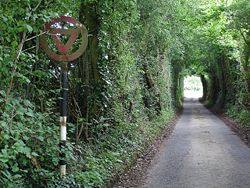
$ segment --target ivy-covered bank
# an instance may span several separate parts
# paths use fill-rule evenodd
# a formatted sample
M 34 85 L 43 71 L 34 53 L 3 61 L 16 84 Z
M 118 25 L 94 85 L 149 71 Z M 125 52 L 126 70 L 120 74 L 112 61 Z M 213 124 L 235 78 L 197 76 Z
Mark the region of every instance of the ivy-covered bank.
M 188 75 L 201 75 L 204 90 L 203 99 L 210 104 L 224 109 L 232 116 L 238 118 L 245 126 L 249 121 L 249 2 L 245 0 L 212 0 L 187 0 L 101 0 L 54 0 L 25 0 L 21 1 L 5 0 L 0 2 L 0 139 L 0 187 L 104 187 L 116 174 L 121 173 L 126 166 L 133 161 L 135 155 L 143 150 L 145 144 L 156 138 L 162 129 L 173 116 L 182 103 L 183 87 L 183 76 Z M 69 15 L 76 18 L 86 26 L 89 32 L 89 41 L 87 49 L 83 56 L 71 64 L 69 72 L 69 114 L 67 152 L 67 176 L 61 180 L 58 170 L 59 152 L 59 125 L 58 121 L 59 111 L 60 69 L 39 49 L 39 36 L 44 23 L 60 15 Z
M 182 51 L 180 38 L 183 34 L 178 26 L 181 15 L 181 5 L 179 1 L 157 2 L 151 0 L 145 1 L 113 1 L 109 0 L 101 1 L 43 1 L 37 0 L 11 1 L 1 2 L 0 10 L 1 14 L 0 25 L 1 30 L 0 61 L 1 66 L 0 73 L 1 80 L 0 85 L 1 90 L 0 109 L 0 187 L 102 187 L 132 162 L 136 154 L 143 150 L 144 146 L 158 136 L 162 128 L 167 124 L 181 104 L 181 91 L 179 91 L 181 64 Z M 59 137 L 58 109 L 60 82 L 59 68 L 39 48 L 39 35 L 44 23 L 54 17 L 66 14 L 78 18 L 87 28 L 89 32 L 89 41 L 86 53 L 69 67 L 69 114 L 67 153 L 67 176 L 61 180 L 58 171 L 59 153 L 58 149 Z M 177 25 L 170 27 L 172 22 Z M 170 20 L 166 22 L 168 16 Z

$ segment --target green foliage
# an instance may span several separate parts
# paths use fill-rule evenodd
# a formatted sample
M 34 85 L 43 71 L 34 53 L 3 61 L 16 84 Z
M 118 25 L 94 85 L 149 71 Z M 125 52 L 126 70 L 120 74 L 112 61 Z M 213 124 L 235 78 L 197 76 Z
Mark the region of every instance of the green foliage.
M 152 141 L 160 132 L 165 125 L 173 116 L 174 112 L 165 111 L 158 118 L 151 122 L 146 119 L 141 119 L 141 121 L 136 124 L 134 123 L 129 124 L 129 126 L 126 124 L 120 125 L 114 129 L 107 135 L 98 141 L 98 143 L 94 145 L 90 145 L 88 149 L 86 149 L 85 155 L 83 163 L 84 168 L 83 172 L 78 172 L 76 179 L 80 182 L 83 187 L 103 187 L 118 173 L 122 173 L 124 169 L 128 167 L 132 163 L 136 156 L 136 154 L 143 152 L 145 145 Z
M 250 114 L 249 110 L 245 109 L 243 110 L 242 111 L 241 106 L 231 105 L 233 106 L 228 106 L 227 108 L 226 115 L 228 115 L 228 116 L 237 120 L 243 125 L 247 127 L 250 127 Z
M 59 152 L 58 147 L 59 140 L 58 135 L 58 124 L 56 112 L 57 108 L 56 99 L 58 96 L 58 83 L 55 79 L 57 73 L 46 57 L 40 53 L 38 36 L 44 23 L 50 19 L 66 12 L 73 12 L 66 8 L 66 3 L 72 3 L 72 8 L 78 5 L 72 1 L 43 1 L 37 0 L 31 1 L 27 0 L 23 1 L 10 1 L 0 1 L 0 31 L 0 80 L 0 136 L 0 187 L 45 187 L 52 183 L 59 178 L 58 171 Z M 72 147 L 70 143 L 66 149 L 69 160 L 72 156 Z
M 132 162 L 134 154 L 142 150 L 145 144 L 154 138 L 165 124 L 173 115 L 172 85 L 174 85 L 171 72 L 172 66 L 170 52 L 168 46 L 171 42 L 169 24 L 164 21 L 167 11 L 169 16 L 174 13 L 164 1 L 159 2 L 165 9 L 156 8 L 154 13 L 149 13 L 158 3 L 151 1 L 146 2 L 122 1 L 117 2 L 109 1 L 86 1 L 82 2 L 78 1 L 27 1 L 22 2 L 10 1 L 1 4 L 0 64 L 1 94 L 0 102 L 1 112 L 0 166 L 1 170 L 0 183 L 8 187 L 76 187 L 81 185 L 85 187 L 102 186 L 117 173 L 121 173 L 124 168 L 122 161 Z M 87 59 L 83 62 L 92 68 L 82 71 L 82 61 L 70 71 L 70 92 L 68 136 L 72 144 L 67 144 L 68 171 L 70 175 L 60 181 L 58 174 L 59 149 L 58 144 L 58 109 L 59 87 L 59 71 L 56 67 L 39 49 L 39 42 L 38 37 L 44 23 L 54 17 L 64 14 L 68 14 L 76 17 L 87 11 L 91 11 L 91 17 L 97 16 L 95 21 L 91 20 L 86 14 L 83 20 L 90 31 L 89 41 L 97 39 L 98 45 L 89 47 L 87 51 Z M 91 28 L 97 26 L 97 31 L 92 33 Z M 78 9 L 85 6 L 89 8 L 82 10 Z M 171 50 L 178 50 L 173 45 Z
M 196 16 L 187 18 L 187 23 L 191 31 L 186 38 L 190 45 L 187 49 L 188 54 L 185 56 L 187 69 L 184 72 L 184 74 L 201 75 L 205 78 L 203 85 L 207 91 L 203 97 L 207 104 L 227 111 L 233 108 L 240 108 L 243 114 L 249 114 L 249 108 L 250 81 L 249 72 L 249 51 L 250 47 L 249 42 L 249 2 L 245 0 L 235 1 L 214 1 L 208 2 L 205 0 L 200 0 L 193 12 L 196 12 Z M 245 115 L 239 115 L 237 119 L 244 119 Z M 241 121 L 246 126 L 246 121 Z
M 131 164 L 136 154 L 141 152 L 147 143 L 152 141 L 182 104 L 184 75 L 203 75 L 203 86 L 208 90 L 203 98 L 211 104 L 225 109 L 231 115 L 247 126 L 249 121 L 249 56 L 249 4 L 248 0 L 230 1 L 214 1 L 201 0 L 197 1 L 169 0 L 137 0 L 116 1 L 106 0 L 99 1 L 93 0 L 61 0 L 51 1 L 29 0 L 19 1 L 10 0 L 0 3 L 0 97 L 0 186 L 15 187 L 101 187 Z M 54 17 L 67 14 L 75 17 L 85 24 L 89 31 L 89 43 L 85 55 L 69 65 L 69 95 L 68 134 L 69 142 L 66 148 L 68 162 L 68 176 L 61 179 L 58 175 L 58 120 L 59 78 L 60 70 L 39 48 L 39 36 L 44 23 Z
M 21 98 L 14 98 L 10 97 L 6 102 L 5 112 L 1 111 L 0 132 L 1 130 L 0 148 L 0 164 L 1 172 L 0 185 L 15 186 L 25 187 L 25 182 L 28 181 L 35 186 L 38 180 L 45 183 L 51 180 L 51 171 L 55 169 L 59 159 L 58 154 L 58 138 L 56 133 L 57 127 L 54 123 L 56 117 L 48 113 L 42 113 L 36 112 L 33 104 L 27 100 L 21 100 Z

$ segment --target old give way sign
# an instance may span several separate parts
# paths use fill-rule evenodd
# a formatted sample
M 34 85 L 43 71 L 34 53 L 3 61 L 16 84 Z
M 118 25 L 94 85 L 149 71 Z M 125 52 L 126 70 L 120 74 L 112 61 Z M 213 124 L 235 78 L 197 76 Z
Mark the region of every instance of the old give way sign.
M 50 58 L 56 61 L 61 62 L 67 62 L 72 61 L 78 58 L 85 50 L 87 46 L 88 40 L 87 34 L 87 30 L 84 25 L 75 19 L 71 17 L 65 16 L 60 16 L 62 17 L 51 19 L 53 20 L 45 24 L 44 29 L 45 33 L 40 38 L 40 44 L 43 49 Z
M 84 52 L 87 46 L 88 41 L 87 34 L 87 29 L 80 22 L 75 19 L 71 17 L 65 16 L 60 16 L 62 17 L 52 19 L 49 23 L 44 24 L 44 34 L 42 34 L 40 38 L 40 42 L 41 46 L 48 56 L 55 61 L 60 62 L 59 66 L 61 66 L 60 73 L 61 71 L 60 82 L 61 80 L 60 119 L 60 142 L 59 146 L 60 152 L 59 154 L 60 158 L 59 162 L 60 168 L 60 172 L 61 176 L 66 176 L 66 155 L 65 151 L 67 136 L 67 115 L 68 81 L 68 70 L 67 63 L 76 59 Z

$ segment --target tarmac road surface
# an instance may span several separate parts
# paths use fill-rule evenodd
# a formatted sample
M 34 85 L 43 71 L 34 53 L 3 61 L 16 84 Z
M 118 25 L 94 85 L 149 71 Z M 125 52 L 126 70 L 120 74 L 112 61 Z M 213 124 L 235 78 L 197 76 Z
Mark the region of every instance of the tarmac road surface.
M 250 149 L 241 141 L 239 137 L 232 132 L 223 122 L 204 107 L 195 99 L 186 99 L 184 103 L 184 111 L 176 126 L 174 131 L 169 139 L 165 141 L 162 145 L 159 153 L 157 154 L 147 172 L 147 178 L 141 186 L 145 188 L 250 188 Z

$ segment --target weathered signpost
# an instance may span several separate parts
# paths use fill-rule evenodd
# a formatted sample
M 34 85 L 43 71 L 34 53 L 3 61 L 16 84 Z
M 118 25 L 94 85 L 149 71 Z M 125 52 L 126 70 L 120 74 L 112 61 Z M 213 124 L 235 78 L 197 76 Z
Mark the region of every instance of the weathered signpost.
M 60 167 L 60 171 L 62 177 L 66 174 L 66 165 L 65 154 L 64 149 L 66 145 L 66 135 L 67 131 L 66 127 L 67 119 L 67 106 L 68 84 L 68 62 L 72 61 L 76 59 L 82 55 L 86 48 L 88 43 L 87 30 L 84 25 L 75 19 L 71 17 L 66 16 L 62 16 L 58 18 L 54 18 L 51 22 L 45 24 L 44 28 L 45 34 L 41 35 L 40 39 L 40 43 L 42 48 L 51 59 L 57 61 L 61 69 L 61 93 L 60 116 L 60 156 L 61 160 L 59 161 Z M 62 42 L 66 39 L 66 43 Z

